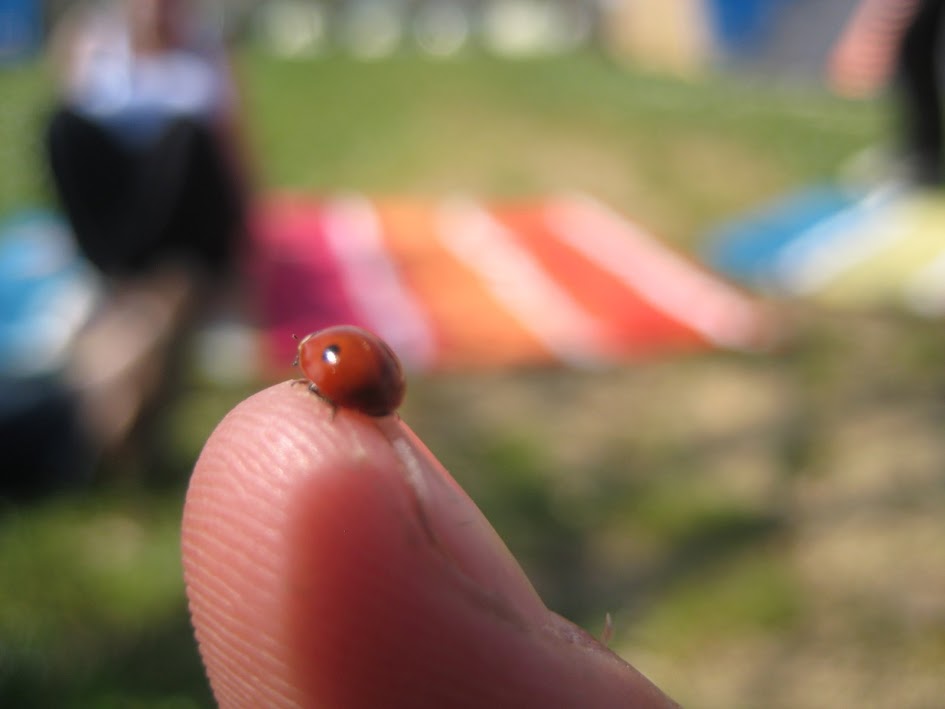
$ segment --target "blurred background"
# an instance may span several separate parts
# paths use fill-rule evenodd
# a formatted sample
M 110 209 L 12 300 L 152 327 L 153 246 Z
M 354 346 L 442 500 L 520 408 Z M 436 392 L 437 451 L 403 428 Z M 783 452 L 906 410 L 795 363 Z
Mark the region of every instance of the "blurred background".
M 475 365 L 475 357 L 413 359 L 403 417 L 479 504 L 524 566 L 549 607 L 597 634 L 612 614 L 615 650 L 686 707 L 935 707 L 945 698 L 945 365 L 945 334 L 935 308 L 908 308 L 888 281 L 825 301 L 811 288 L 787 292 L 754 273 L 721 273 L 735 242 L 757 244 L 788 222 L 806 238 L 839 214 L 847 220 L 888 184 L 884 161 L 896 139 L 890 95 L 846 99 L 827 89 L 826 63 L 856 4 L 853 0 L 678 0 L 674 2 L 602 0 L 335 0 L 233 0 L 199 5 L 203 22 L 225 40 L 239 91 L 239 124 L 249 186 L 249 253 L 280 256 L 279 219 L 301 202 L 319 220 L 327 204 L 406 204 L 426 215 L 460 194 L 511 224 L 501 205 L 547 205 L 562 194 L 582 194 L 647 235 L 648 249 L 688 283 L 700 273 L 751 323 L 744 342 L 646 335 L 653 346 L 612 350 L 583 362 L 584 336 L 554 340 L 557 355 Z M 205 707 L 213 704 L 189 628 L 179 560 L 179 521 L 189 473 L 206 437 L 226 411 L 252 391 L 293 375 L 278 339 L 307 322 L 304 310 L 287 323 L 258 272 L 237 262 L 221 279 L 191 268 L 112 272 L 81 257 L 48 165 L 45 127 L 58 99 L 49 41 L 75 4 L 61 0 L 0 0 L 0 556 L 0 705 L 12 707 Z M 307 282 L 326 283 L 338 275 L 315 257 L 294 283 L 319 305 Z M 925 243 L 945 238 L 945 221 L 923 226 Z M 385 263 L 407 263 L 388 238 Z M 310 330 L 334 314 L 326 304 Z M 922 192 L 936 214 L 938 195 Z M 420 309 L 436 298 L 418 295 Z

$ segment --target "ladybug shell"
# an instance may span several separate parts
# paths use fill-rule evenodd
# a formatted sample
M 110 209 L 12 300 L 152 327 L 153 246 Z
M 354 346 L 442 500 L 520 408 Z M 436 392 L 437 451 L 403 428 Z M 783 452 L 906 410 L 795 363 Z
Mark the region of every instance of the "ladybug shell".
M 312 383 L 316 392 L 334 406 L 353 409 L 375 417 L 385 416 L 395 411 L 402 402 L 405 392 L 405 379 L 402 367 L 397 357 L 389 346 L 373 333 L 354 326 L 333 326 L 310 334 L 299 342 L 297 363 L 305 377 Z

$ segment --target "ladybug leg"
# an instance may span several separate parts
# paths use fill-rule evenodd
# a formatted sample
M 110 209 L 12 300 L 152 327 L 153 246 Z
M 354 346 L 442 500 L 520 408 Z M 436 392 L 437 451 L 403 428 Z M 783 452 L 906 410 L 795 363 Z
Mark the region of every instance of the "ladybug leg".
M 318 389 L 314 382 L 311 382 L 306 379 L 293 380 L 299 382 L 307 382 L 309 392 L 313 393 L 330 407 L 330 421 L 334 421 L 337 411 L 337 405 L 332 401 L 323 395 Z

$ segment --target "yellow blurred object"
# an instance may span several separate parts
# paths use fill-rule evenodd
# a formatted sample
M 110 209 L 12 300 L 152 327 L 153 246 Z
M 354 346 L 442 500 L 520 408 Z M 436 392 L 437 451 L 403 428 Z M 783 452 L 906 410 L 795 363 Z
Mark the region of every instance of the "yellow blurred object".
M 945 251 L 945 202 L 937 195 L 916 195 L 905 199 L 890 209 L 888 214 L 866 227 L 860 235 L 864 243 L 873 247 L 863 249 L 858 261 L 851 263 L 824 288 L 821 295 L 825 301 L 837 304 L 885 304 L 905 299 L 917 310 L 935 310 L 941 313 L 943 289 L 940 285 L 935 290 L 923 285 L 923 274 L 931 265 L 940 261 Z
M 618 0 L 608 5 L 604 27 L 605 39 L 612 54 L 618 58 L 652 70 L 667 72 L 682 76 L 692 76 L 704 70 L 710 58 L 711 42 L 703 3 L 696 0 Z

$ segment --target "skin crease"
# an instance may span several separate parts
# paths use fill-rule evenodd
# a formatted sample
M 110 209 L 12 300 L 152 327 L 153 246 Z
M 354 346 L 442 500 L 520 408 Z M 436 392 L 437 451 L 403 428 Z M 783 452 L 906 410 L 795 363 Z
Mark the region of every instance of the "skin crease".
M 267 389 L 238 405 L 213 432 L 196 466 L 185 503 L 182 538 L 184 573 L 195 631 L 213 691 L 221 707 L 520 707 L 676 707 L 639 673 L 583 631 L 545 607 L 510 552 L 474 504 L 398 417 L 374 418 L 345 409 L 333 410 L 323 400 L 287 382 Z

